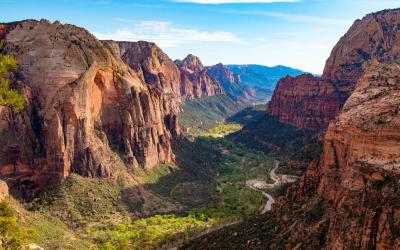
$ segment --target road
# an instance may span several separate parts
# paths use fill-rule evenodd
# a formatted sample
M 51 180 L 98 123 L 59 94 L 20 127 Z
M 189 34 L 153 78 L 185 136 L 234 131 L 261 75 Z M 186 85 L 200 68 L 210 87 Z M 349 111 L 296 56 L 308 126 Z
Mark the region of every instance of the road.
M 272 205 L 275 201 L 273 197 L 268 193 L 264 191 L 263 192 L 260 188 L 267 186 L 266 181 L 262 180 L 253 179 L 251 180 L 246 181 L 246 185 L 250 188 L 254 190 L 259 191 L 268 199 L 261 212 L 261 214 L 265 214 L 267 212 L 272 210 Z M 270 176 L 274 183 L 273 185 L 277 185 L 277 182 L 279 182 L 279 178 L 276 174 L 275 172 L 276 170 L 279 166 L 279 161 L 275 161 L 275 163 L 274 167 L 270 172 Z

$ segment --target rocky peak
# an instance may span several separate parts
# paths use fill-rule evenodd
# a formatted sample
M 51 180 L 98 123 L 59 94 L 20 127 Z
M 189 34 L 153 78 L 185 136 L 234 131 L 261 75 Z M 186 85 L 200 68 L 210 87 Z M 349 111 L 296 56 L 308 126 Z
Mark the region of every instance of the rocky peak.
M 356 20 L 349 30 L 339 41 L 332 51 L 326 63 L 322 78 L 334 83 L 345 90 L 352 89 L 362 73 L 362 64 L 370 59 L 374 58 L 381 62 L 387 63 L 400 62 L 400 8 L 393 10 L 387 10 L 367 15 L 361 20 Z
M 277 116 L 280 122 L 293 125 L 299 128 L 311 130 L 317 130 L 328 125 L 328 122 L 333 119 L 340 108 L 341 104 L 339 95 L 331 84 L 321 79 L 310 74 L 304 74 L 296 77 L 287 76 L 279 81 L 274 91 L 271 101 L 268 106 L 268 109 L 271 114 Z
M 138 42 L 116 42 L 119 49 L 122 60 L 126 63 L 133 69 L 140 70 L 146 83 L 161 88 L 166 93 L 172 94 L 177 98 L 181 96 L 180 89 L 180 74 L 179 70 L 172 60 L 155 44 L 151 42 L 140 41 Z
M 196 56 L 192 54 L 187 55 L 182 61 L 178 60 L 176 62 L 178 66 L 182 68 L 182 67 L 186 68 L 186 70 L 194 72 L 199 72 L 203 70 L 204 68 L 204 67 L 199 57 Z
M 400 63 L 400 9 L 387 10 L 367 15 L 361 20 L 357 20 L 348 31 L 340 40 L 334 48 L 326 63 L 324 72 L 321 78 L 300 76 L 291 80 L 283 79 L 278 85 L 271 100 L 270 107 L 270 112 L 278 117 L 279 121 L 304 129 L 317 130 L 326 127 L 329 121 L 333 119 L 355 87 L 355 83 L 360 79 L 363 63 L 373 59 L 375 59 L 382 63 Z M 293 86 L 300 91 L 296 92 Z
M 254 89 L 248 88 L 243 85 L 241 80 L 239 76 L 233 73 L 225 66 L 221 63 L 220 63 L 213 66 L 207 67 L 207 70 L 212 77 L 220 82 L 226 93 L 237 100 L 243 102 L 250 102 L 251 97 L 255 95 Z
M 178 67 L 180 71 L 181 75 L 181 93 L 189 99 L 194 98 L 199 98 L 203 96 L 210 96 L 224 94 L 226 93 L 220 83 L 211 76 L 198 57 L 191 54 L 182 60 L 176 60 L 175 63 Z
M 241 85 L 242 84 L 239 76 L 234 74 L 226 67 L 221 63 L 220 63 L 213 66 L 207 68 L 210 73 L 214 78 L 219 80 L 221 83 L 232 84 L 237 84 Z

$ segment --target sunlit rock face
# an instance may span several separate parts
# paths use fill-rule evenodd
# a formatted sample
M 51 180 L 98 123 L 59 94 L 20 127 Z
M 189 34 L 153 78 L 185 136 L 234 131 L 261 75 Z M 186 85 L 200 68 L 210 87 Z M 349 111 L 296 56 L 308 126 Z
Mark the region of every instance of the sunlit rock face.
M 225 94 L 225 92 L 223 88 L 218 81 L 211 77 L 209 73 L 202 63 L 199 58 L 195 56 L 190 54 L 185 59 L 181 60 L 176 60 L 175 63 L 179 69 L 181 73 L 181 92 L 185 99 L 189 99 L 198 98 L 205 96 L 211 96 Z
M 71 25 L 43 21 L 26 21 L 4 25 L 6 45 L 5 52 L 15 57 L 19 64 L 17 72 L 11 76 L 14 83 L 21 91 L 26 101 L 26 107 L 22 112 L 15 114 L 5 107 L 0 107 L 0 175 L 11 185 L 26 190 L 39 190 L 47 185 L 61 182 L 72 172 L 87 176 L 109 177 L 119 167 L 128 164 L 138 167 L 151 168 L 162 162 L 171 162 L 175 159 L 171 149 L 172 136 L 180 134 L 177 121 L 178 101 L 164 93 L 179 91 L 179 85 L 155 84 L 146 82 L 143 71 L 139 68 L 131 68 L 121 60 L 119 53 L 111 44 L 100 41 L 84 29 Z
M 276 209 L 276 213 L 292 202 L 316 200 L 321 200 L 319 219 L 312 224 L 303 224 L 302 232 L 294 230 L 296 237 L 315 234 L 320 225 L 324 225 L 324 231 L 322 235 L 325 240 L 320 244 L 326 249 L 367 249 L 373 247 L 377 249 L 397 249 L 400 245 L 398 230 L 400 223 L 400 208 L 399 204 L 400 192 L 399 180 L 400 174 L 400 64 L 381 64 L 376 60 L 366 63 L 352 94 L 346 102 L 336 118 L 330 122 L 323 144 L 323 152 L 319 160 L 312 163 L 301 180 L 298 186 L 292 187 L 287 196 L 290 200 L 284 199 L 280 201 L 280 205 Z M 280 215 L 281 220 L 286 216 Z
M 269 110 L 274 115 L 278 117 L 279 121 L 290 124 L 302 129 L 315 130 L 325 128 L 334 117 L 354 89 L 356 83 L 360 78 L 363 63 L 374 58 L 383 63 L 400 63 L 400 9 L 394 10 L 387 10 L 367 15 L 361 20 L 357 20 L 348 31 L 340 40 L 334 48 L 326 63 L 322 77 L 318 78 L 304 75 L 293 78 L 285 78 L 280 81 L 272 97 Z

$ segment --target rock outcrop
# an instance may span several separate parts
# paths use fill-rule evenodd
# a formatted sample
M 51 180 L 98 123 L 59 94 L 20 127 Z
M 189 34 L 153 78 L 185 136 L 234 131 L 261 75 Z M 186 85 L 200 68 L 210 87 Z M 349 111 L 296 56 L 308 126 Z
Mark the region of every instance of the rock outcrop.
M 398 182 L 400 175 L 400 64 L 380 64 L 376 59 L 365 65 L 364 71 L 355 87 L 354 91 L 335 120 L 331 122 L 324 140 L 323 152 L 319 161 L 312 164 L 303 177 L 298 187 L 292 189 L 287 195 L 298 201 L 315 199 L 322 200 L 320 216 L 314 223 L 305 225 L 304 230 L 311 234 L 318 223 L 326 225 L 326 230 L 324 234 L 325 242 L 321 242 L 321 247 L 328 249 L 396 249 L 400 247 L 400 237 L 399 233 L 400 223 L 400 186 Z
M 181 90 L 180 71 L 171 59 L 155 44 L 151 42 L 140 41 L 138 42 L 116 42 L 119 49 L 122 60 L 132 68 L 142 72 L 145 82 L 151 85 L 163 89 L 165 95 L 172 95 L 176 98 L 181 97 Z
M 310 74 L 306 74 L 295 77 L 287 76 L 279 81 L 271 100 L 268 106 L 268 110 L 274 115 L 278 117 L 280 122 L 292 125 L 299 128 L 311 130 L 317 130 L 322 127 L 327 126 L 327 122 L 333 119 L 341 106 L 341 99 L 339 94 L 336 90 L 333 85 L 321 79 Z
M 226 67 L 221 63 L 206 68 L 211 76 L 218 81 L 219 81 L 226 93 L 227 94 L 232 97 L 236 100 L 243 102 L 251 102 L 251 98 L 255 96 L 255 90 L 249 87 L 244 86 L 239 76 L 234 74 Z
M 277 199 L 273 207 L 273 213 L 260 216 L 202 236 L 184 245 L 181 249 L 226 249 L 230 248 L 245 249 L 400 249 L 400 243 L 400 134 L 400 64 L 382 64 L 375 60 L 366 64 L 354 91 L 345 104 L 335 120 L 331 121 L 324 140 L 323 151 L 319 159 L 312 162 L 298 184 L 290 188 L 286 195 Z
M 15 57 L 20 65 L 17 72 L 11 76 L 14 84 L 22 93 L 26 101 L 26 108 L 18 114 L 12 113 L 9 108 L 0 107 L 0 175 L 13 187 L 33 191 L 38 190 L 49 184 L 59 183 L 72 172 L 87 176 L 112 176 L 115 170 L 127 164 L 146 168 L 150 168 L 162 162 L 171 162 L 175 159 L 171 149 L 171 138 L 179 133 L 177 118 L 178 107 L 174 100 L 164 93 L 162 80 L 159 85 L 146 84 L 142 71 L 138 68 L 132 69 L 121 60 L 115 47 L 100 41 L 84 29 L 69 25 L 63 25 L 58 22 L 52 23 L 41 21 L 26 21 L 4 25 L 7 31 L 5 37 L 6 44 L 5 52 Z M 177 90 L 172 84 L 169 90 Z
M 181 73 L 181 94 L 187 99 L 199 98 L 203 96 L 212 96 L 216 95 L 225 94 L 224 90 L 218 81 L 212 78 L 209 74 L 207 70 L 203 65 L 199 58 L 191 54 L 181 61 L 182 60 L 176 60 L 175 63 L 178 67 Z
M 383 63 L 400 63 L 400 9 L 395 10 L 387 10 L 367 15 L 361 20 L 357 20 L 350 29 L 340 40 L 333 50 L 326 63 L 324 71 L 321 79 L 310 77 L 300 76 L 290 80 L 284 79 L 279 82 L 278 86 L 274 92 L 269 109 L 272 114 L 278 117 L 281 122 L 291 124 L 302 129 L 316 130 L 327 126 L 330 120 L 332 120 L 353 90 L 356 83 L 360 77 L 362 64 L 374 58 Z M 332 100 L 332 106 L 322 105 L 320 109 L 319 106 L 323 100 Z M 298 89 L 308 89 L 308 92 L 301 91 L 297 93 L 290 89 L 293 85 Z M 329 89 L 327 97 L 325 91 L 321 91 L 321 83 L 327 89 Z M 311 98 L 308 93 L 319 93 Z M 336 92 L 333 97 L 331 92 L 332 90 Z M 300 104 L 301 108 L 293 108 Z M 332 98 L 337 98 L 333 102 Z

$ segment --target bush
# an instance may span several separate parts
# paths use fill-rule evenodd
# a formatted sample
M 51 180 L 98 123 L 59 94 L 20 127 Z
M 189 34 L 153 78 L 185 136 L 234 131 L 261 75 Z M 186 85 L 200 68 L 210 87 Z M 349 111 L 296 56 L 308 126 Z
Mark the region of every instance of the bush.
M 9 72 L 16 69 L 17 64 L 16 59 L 12 57 L 7 55 L 0 55 L 0 105 L 11 107 L 14 112 L 18 112 L 23 109 L 24 105 L 24 100 L 16 90 L 10 89 L 10 85 L 7 77 Z
M 0 229 L 1 245 L 3 249 L 17 249 L 23 245 L 28 243 L 36 239 L 37 235 L 35 231 L 31 229 L 20 226 L 17 222 L 17 219 L 13 210 L 10 206 L 9 202 L 6 200 L 0 201 Z

